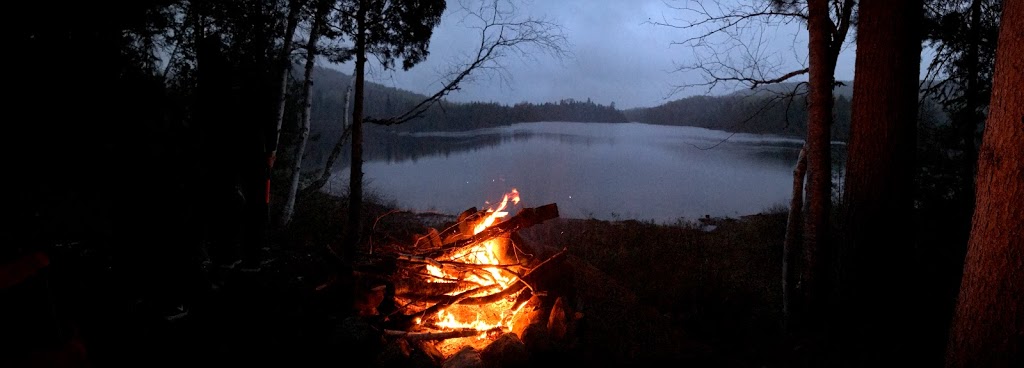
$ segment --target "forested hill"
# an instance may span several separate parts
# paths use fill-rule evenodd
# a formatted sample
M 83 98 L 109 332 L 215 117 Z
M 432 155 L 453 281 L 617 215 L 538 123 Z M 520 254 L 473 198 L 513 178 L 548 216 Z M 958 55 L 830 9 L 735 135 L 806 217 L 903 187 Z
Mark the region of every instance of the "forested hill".
M 798 94 L 794 97 L 788 97 L 798 86 L 794 83 L 782 83 L 763 87 L 756 90 L 744 90 L 722 96 L 693 96 L 671 101 L 655 107 L 629 109 L 624 111 L 630 121 L 664 125 L 693 126 L 733 132 L 773 134 L 802 137 L 806 135 L 807 109 L 805 94 Z M 850 122 L 850 102 L 852 94 L 851 83 L 847 82 L 845 86 L 836 87 L 833 111 L 835 119 L 833 124 L 832 135 L 833 140 L 845 141 L 848 137 Z
M 618 110 L 613 104 L 604 105 L 588 101 L 565 100 L 540 104 L 523 103 L 508 105 L 491 102 L 456 103 L 444 102 L 432 108 L 422 117 L 406 123 L 386 128 L 397 131 L 461 131 L 500 126 L 521 122 L 552 121 L 595 122 L 638 122 L 663 125 L 694 126 L 733 132 L 772 134 L 802 137 L 806 132 L 807 112 L 805 98 L 802 94 L 795 98 L 781 98 L 780 95 L 792 91 L 797 84 L 784 83 L 762 87 L 754 91 L 744 90 L 722 96 L 691 96 L 653 107 Z M 315 68 L 311 126 L 314 137 L 335 135 L 343 119 L 344 94 L 350 83 L 350 75 L 331 69 Z M 369 117 L 386 117 L 400 114 L 424 99 L 423 95 L 374 83 L 367 83 L 365 99 L 365 114 Z M 849 132 L 851 85 L 847 83 L 835 90 L 833 140 L 845 141 Z
M 387 129 L 399 131 L 461 131 L 500 126 L 520 122 L 555 121 L 588 122 L 627 122 L 626 116 L 612 105 L 604 105 L 588 101 L 565 100 L 540 104 L 521 103 L 510 106 L 491 102 L 481 102 L 463 103 L 443 102 L 427 111 L 423 116 L 403 124 L 392 126 Z M 311 124 L 314 134 L 321 129 L 336 130 L 343 118 L 345 90 L 349 87 L 350 76 L 334 70 L 317 67 L 314 71 L 313 112 Z M 365 117 L 382 118 L 399 115 L 427 97 L 426 96 L 374 83 L 367 83 L 365 94 Z

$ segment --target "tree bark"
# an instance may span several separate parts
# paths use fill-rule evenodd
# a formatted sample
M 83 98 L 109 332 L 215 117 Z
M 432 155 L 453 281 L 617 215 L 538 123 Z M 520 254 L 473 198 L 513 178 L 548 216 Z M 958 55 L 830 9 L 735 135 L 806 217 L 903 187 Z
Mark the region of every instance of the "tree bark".
M 785 333 L 789 335 L 794 304 L 793 299 L 794 295 L 796 266 L 800 245 L 800 234 L 803 211 L 804 184 L 807 164 L 805 149 L 801 149 L 794 170 L 792 197 L 787 220 L 787 226 L 783 248 L 783 258 L 782 262 L 783 274 L 782 282 L 783 304 L 783 326 Z
M 288 17 L 282 47 L 278 55 L 278 60 L 280 71 L 280 77 L 275 120 L 274 125 L 264 137 L 265 171 L 264 204 L 265 209 L 263 215 L 265 223 L 269 225 L 271 208 L 270 204 L 271 196 L 271 182 L 279 144 L 280 133 L 282 128 L 287 97 L 288 79 L 291 68 L 291 61 L 290 56 L 294 35 L 303 5 L 303 0 L 290 0 Z
M 804 315 L 799 318 L 799 329 L 819 328 L 822 324 L 823 284 L 828 258 L 826 252 L 829 246 L 829 219 L 831 203 L 831 138 L 833 70 L 830 54 L 833 28 L 829 15 L 829 0 L 808 0 L 809 63 L 808 124 L 806 144 L 808 171 L 806 200 L 807 204 L 804 227 L 803 264 L 800 283 L 801 311 Z
M 288 16 L 283 44 L 278 57 L 279 66 L 281 75 L 280 78 L 279 94 L 275 127 L 270 136 L 267 152 L 269 152 L 268 159 L 268 168 L 272 170 L 276 157 L 276 153 L 279 142 L 280 133 L 282 129 L 287 98 L 288 82 L 288 78 L 291 65 L 290 55 L 294 34 L 298 24 L 299 17 L 302 7 L 302 0 L 290 0 Z
M 291 174 L 290 181 L 285 204 L 281 214 L 280 225 L 287 226 L 291 221 L 300 186 L 302 161 L 310 130 L 312 86 L 313 86 L 312 74 L 315 64 L 317 45 L 322 27 L 326 21 L 326 14 L 329 10 L 330 1 L 319 0 L 310 31 L 306 47 L 306 58 L 304 72 L 303 93 L 301 123 Z
M 904 271 L 913 260 L 914 238 L 912 225 L 907 222 L 913 215 L 913 177 L 921 43 L 918 31 L 922 13 L 922 1 L 864 0 L 860 2 L 851 127 L 843 202 L 843 246 L 841 250 L 840 308 L 848 308 L 851 313 L 843 313 L 849 325 L 842 345 L 860 356 L 863 365 L 909 364 L 923 360 L 912 347 L 922 344 L 906 344 L 914 333 L 911 327 L 916 316 L 910 308 L 914 302 L 910 275 Z
M 1024 3 L 1018 1 L 1006 1 L 1003 6 L 990 109 L 979 154 L 975 209 L 961 287 L 947 350 L 947 367 L 1018 367 L 1024 364 L 1022 353 L 1022 339 L 1024 335 L 1024 281 L 1024 90 L 1020 85 L 1024 75 Z
M 355 88 L 352 115 L 352 145 L 347 216 L 347 224 L 343 243 L 344 249 L 342 253 L 347 261 L 352 262 L 361 236 L 361 213 L 363 189 L 362 157 L 363 149 L 363 120 L 364 96 L 366 53 L 366 10 L 367 4 L 361 0 L 357 12 L 357 31 L 355 37 L 356 49 L 355 56 L 356 60 L 355 71 Z

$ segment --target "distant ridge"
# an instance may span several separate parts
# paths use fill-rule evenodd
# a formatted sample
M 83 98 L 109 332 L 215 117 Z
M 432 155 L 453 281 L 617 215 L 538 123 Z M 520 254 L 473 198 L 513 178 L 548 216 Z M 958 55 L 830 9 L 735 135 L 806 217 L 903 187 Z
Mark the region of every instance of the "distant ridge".
M 798 81 L 761 86 L 754 90 L 742 89 L 728 94 L 715 96 L 689 96 L 656 106 L 620 110 L 611 105 L 569 99 L 541 104 L 521 103 L 510 105 L 488 102 L 459 103 L 444 101 L 430 110 L 421 118 L 386 130 L 408 132 L 441 131 L 463 131 L 508 125 L 520 122 L 549 121 L 584 122 L 637 122 L 662 125 L 691 126 L 734 132 L 801 137 L 805 136 L 807 115 L 805 97 L 801 95 L 794 98 L 783 98 L 779 96 L 807 88 Z M 343 97 L 351 76 L 336 70 L 318 67 L 314 71 L 312 130 L 314 137 L 330 138 L 338 134 L 344 108 Z M 368 82 L 365 93 L 365 115 L 371 117 L 384 117 L 397 115 L 426 98 L 424 95 L 401 89 Z M 833 140 L 844 141 L 848 138 L 853 81 L 842 81 L 835 89 Z
M 387 129 L 398 131 L 462 131 L 507 125 L 519 122 L 549 121 L 598 122 L 628 122 L 626 116 L 612 105 L 602 105 L 589 101 L 565 100 L 540 104 L 522 103 L 507 105 L 491 102 L 475 102 L 463 103 L 444 101 L 432 108 L 422 117 Z M 322 125 L 336 125 L 342 117 L 344 93 L 352 76 L 335 70 L 317 67 L 314 71 L 313 130 Z M 367 82 L 364 104 L 365 116 L 381 118 L 401 114 L 427 97 L 424 95 L 375 83 Z

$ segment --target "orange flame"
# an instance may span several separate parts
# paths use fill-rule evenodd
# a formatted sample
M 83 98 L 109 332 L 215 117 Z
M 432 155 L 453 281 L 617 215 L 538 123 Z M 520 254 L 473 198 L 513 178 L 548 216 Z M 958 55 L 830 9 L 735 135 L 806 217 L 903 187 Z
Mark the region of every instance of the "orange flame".
M 501 300 L 487 305 L 453 305 L 436 313 L 434 325 L 444 329 L 475 329 L 481 331 L 479 339 L 485 338 L 487 331 L 496 328 L 511 330 L 512 321 L 520 308 L 513 309 L 512 301 Z M 480 285 L 479 292 L 475 296 L 480 296 L 506 289 L 518 281 L 516 275 L 504 271 L 499 267 L 485 267 L 476 272 L 461 275 L 457 270 L 440 267 L 436 265 L 427 265 L 426 270 L 430 275 L 440 278 L 456 278 Z M 502 250 L 499 240 L 492 239 L 472 247 L 465 249 L 443 260 L 448 260 L 483 265 L 500 265 L 499 254 Z M 486 210 L 487 215 L 473 226 L 473 235 L 479 234 L 509 214 L 507 210 L 510 201 L 514 206 L 520 202 L 519 192 L 513 188 L 509 193 L 505 194 L 498 206 Z M 466 290 L 457 290 L 447 295 L 454 295 Z
M 474 227 L 473 235 L 478 234 L 487 228 L 493 225 L 496 219 L 503 218 L 509 214 L 504 211 L 510 199 L 512 200 L 514 204 L 519 204 L 520 198 L 517 189 L 513 188 L 510 192 L 504 195 L 502 200 L 497 209 L 489 209 L 487 210 L 490 214 L 479 224 Z

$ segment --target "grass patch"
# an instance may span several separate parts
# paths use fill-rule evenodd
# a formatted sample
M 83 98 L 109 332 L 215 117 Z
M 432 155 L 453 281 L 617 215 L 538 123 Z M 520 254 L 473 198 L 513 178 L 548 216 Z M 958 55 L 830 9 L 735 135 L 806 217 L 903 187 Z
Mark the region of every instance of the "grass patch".
M 673 225 L 662 225 L 631 220 L 619 221 L 580 220 L 564 219 L 553 221 L 522 231 L 522 235 L 530 242 L 559 248 L 568 247 L 573 255 L 589 263 L 620 282 L 635 294 L 642 303 L 653 307 L 671 320 L 673 325 L 691 337 L 708 345 L 718 353 L 728 355 L 745 362 L 761 364 L 777 360 L 781 315 L 781 254 L 786 218 L 783 210 L 765 214 L 748 216 L 738 219 L 716 218 L 703 221 L 715 226 L 714 230 L 706 231 L 702 224 L 680 221 Z

